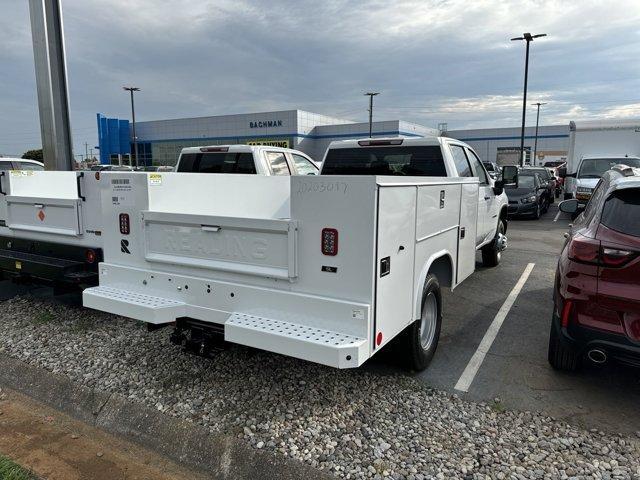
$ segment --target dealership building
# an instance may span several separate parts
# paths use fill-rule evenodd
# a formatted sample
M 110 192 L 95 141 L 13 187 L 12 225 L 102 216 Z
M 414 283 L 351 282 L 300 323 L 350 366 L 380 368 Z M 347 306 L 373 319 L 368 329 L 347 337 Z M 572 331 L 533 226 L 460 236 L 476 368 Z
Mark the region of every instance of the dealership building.
M 365 138 L 369 136 L 369 124 L 365 122 L 355 122 L 348 120 L 300 110 L 281 111 L 136 122 L 139 158 L 147 165 L 174 165 L 182 148 L 191 146 L 235 144 L 271 145 L 297 149 L 306 153 L 316 160 L 321 162 L 329 142 L 353 138 Z M 437 129 L 401 120 L 373 121 L 372 130 L 374 137 L 390 136 L 413 137 L 444 135 L 465 141 L 475 149 L 483 160 L 498 161 L 510 158 L 520 150 L 520 128 L 501 128 L 441 131 Z M 569 127 L 564 126 L 541 126 L 538 133 L 537 150 L 537 164 L 544 160 L 566 157 L 569 140 Z M 534 151 L 535 131 L 534 127 L 527 127 L 525 134 L 525 151 L 528 159 Z

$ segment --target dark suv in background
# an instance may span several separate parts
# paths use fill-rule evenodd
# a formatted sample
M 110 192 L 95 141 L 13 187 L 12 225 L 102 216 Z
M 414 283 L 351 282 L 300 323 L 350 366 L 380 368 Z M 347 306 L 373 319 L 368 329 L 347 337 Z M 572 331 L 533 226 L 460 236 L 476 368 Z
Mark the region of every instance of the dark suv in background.
M 554 292 L 554 306 L 547 359 L 554 368 L 564 370 L 575 370 L 585 357 L 596 363 L 603 363 L 612 358 L 640 367 L 640 258 L 640 170 L 620 165 L 604 174 L 595 188 L 592 197 L 569 231 L 557 267 Z M 577 199 L 561 201 L 560 210 L 567 213 L 575 213 L 579 207 Z
M 525 167 L 521 170 L 535 172 L 539 174 L 541 179 L 544 182 L 546 189 L 545 195 L 546 194 L 548 205 L 553 204 L 555 200 L 556 188 L 556 179 L 547 168 L 543 167 Z

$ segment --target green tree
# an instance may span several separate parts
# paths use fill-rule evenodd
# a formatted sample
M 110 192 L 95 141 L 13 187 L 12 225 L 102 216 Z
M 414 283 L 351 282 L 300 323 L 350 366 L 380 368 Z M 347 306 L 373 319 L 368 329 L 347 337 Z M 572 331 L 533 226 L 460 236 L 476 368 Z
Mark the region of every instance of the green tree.
M 21 158 L 34 160 L 41 161 L 43 160 L 43 154 L 42 149 L 34 149 L 26 151 Z

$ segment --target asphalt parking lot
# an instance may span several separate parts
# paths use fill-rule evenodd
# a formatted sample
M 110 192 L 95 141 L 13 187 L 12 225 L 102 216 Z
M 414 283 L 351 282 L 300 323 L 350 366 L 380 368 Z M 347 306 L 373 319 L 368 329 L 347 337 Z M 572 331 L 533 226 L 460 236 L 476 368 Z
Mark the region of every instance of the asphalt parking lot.
M 563 234 L 571 220 L 563 213 L 558 214 L 557 203 L 539 220 L 511 219 L 508 230 L 509 247 L 497 269 L 484 269 L 478 263 L 478 270 L 452 293 L 446 293 L 442 336 L 433 364 L 418 377 L 429 385 L 455 392 L 471 400 L 492 401 L 497 398 L 505 408 L 544 412 L 572 423 L 609 431 L 630 433 L 640 431 L 640 370 L 612 363 L 599 367 L 586 365 L 575 374 L 556 372 L 547 363 L 547 346 L 552 307 L 552 290 L 557 258 L 564 241 Z M 535 264 L 468 388 L 466 393 L 455 388 L 499 310 L 527 267 L 531 263 Z

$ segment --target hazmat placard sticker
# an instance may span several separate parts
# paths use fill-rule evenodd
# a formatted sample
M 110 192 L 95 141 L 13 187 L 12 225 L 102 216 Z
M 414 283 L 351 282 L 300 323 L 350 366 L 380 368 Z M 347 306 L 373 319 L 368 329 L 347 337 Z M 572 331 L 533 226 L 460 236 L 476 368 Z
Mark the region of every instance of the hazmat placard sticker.
M 149 185 L 152 186 L 161 185 L 162 183 L 162 175 L 160 174 L 149 174 Z

